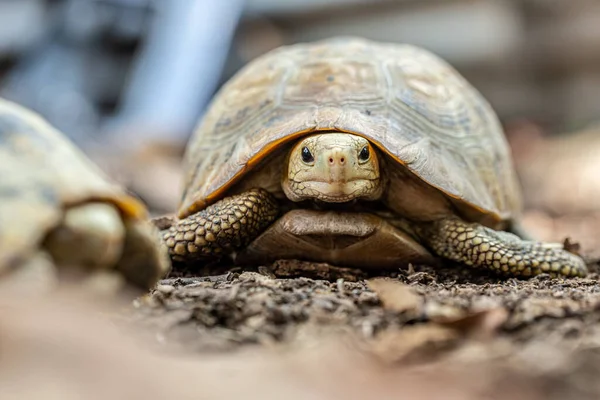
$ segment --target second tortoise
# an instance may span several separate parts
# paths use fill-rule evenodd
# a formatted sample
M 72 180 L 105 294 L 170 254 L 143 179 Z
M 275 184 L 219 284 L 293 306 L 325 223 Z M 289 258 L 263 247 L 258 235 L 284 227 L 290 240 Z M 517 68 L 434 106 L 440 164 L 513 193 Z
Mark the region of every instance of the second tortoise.
M 63 134 L 34 112 L 10 101 L 0 98 L 0 283 L 24 282 L 26 288 L 37 287 L 31 282 L 51 286 L 62 282 L 62 277 L 69 281 L 75 276 L 92 277 L 100 274 L 121 278 L 144 290 L 153 287 L 159 279 L 168 273 L 171 264 L 166 250 L 156 236 L 156 228 L 149 223 L 147 208 L 123 188 L 113 182 Z
M 531 276 L 543 273 L 566 276 L 583 276 L 587 272 L 583 259 L 557 245 L 531 241 L 517 234 L 522 201 L 509 149 L 497 116 L 481 95 L 454 69 L 432 53 L 409 45 L 379 43 L 357 38 L 339 38 L 279 48 L 253 61 L 229 81 L 216 96 L 188 146 L 185 160 L 186 184 L 177 220 L 163 226 L 162 234 L 174 261 L 212 260 L 231 255 L 238 263 L 266 262 L 286 258 L 302 259 L 363 268 L 397 267 L 405 264 L 445 259 L 514 276 Z

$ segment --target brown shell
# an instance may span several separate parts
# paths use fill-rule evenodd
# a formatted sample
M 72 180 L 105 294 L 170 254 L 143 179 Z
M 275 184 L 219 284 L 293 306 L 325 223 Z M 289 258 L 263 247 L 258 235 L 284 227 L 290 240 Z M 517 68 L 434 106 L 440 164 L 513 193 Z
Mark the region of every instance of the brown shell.
M 511 219 L 521 210 L 520 195 L 509 149 L 497 117 L 487 102 L 461 75 L 444 61 L 427 51 L 410 45 L 381 43 L 355 38 L 335 38 L 309 44 L 299 44 L 276 49 L 251 62 L 226 84 L 216 96 L 189 144 L 185 160 L 186 186 L 178 213 L 183 217 L 202 209 L 219 198 L 230 185 L 239 179 L 267 154 L 283 143 L 309 132 L 331 130 L 354 133 L 367 138 L 426 182 L 461 202 L 495 219 Z
M 41 242 L 50 229 L 58 223 L 62 217 L 64 207 L 92 200 L 106 200 L 118 205 L 125 217 L 146 218 L 146 209 L 140 202 L 126 194 L 119 186 L 112 184 L 96 166 L 79 150 L 59 132 L 36 114 L 8 101 L 0 99 L 0 271 L 18 264 L 21 258 L 29 256 L 33 248 Z

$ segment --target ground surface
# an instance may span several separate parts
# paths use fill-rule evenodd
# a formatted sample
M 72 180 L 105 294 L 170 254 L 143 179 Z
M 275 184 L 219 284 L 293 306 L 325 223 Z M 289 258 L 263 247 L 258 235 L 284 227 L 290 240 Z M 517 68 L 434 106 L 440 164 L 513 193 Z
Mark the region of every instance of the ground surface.
M 348 380 L 330 382 L 335 393 L 353 392 L 351 375 L 360 381 L 363 395 L 373 395 L 376 387 L 388 395 L 399 392 L 389 381 L 379 381 L 374 377 L 416 367 L 422 374 L 402 389 L 422 398 L 498 398 L 525 399 L 600 398 L 600 285 L 598 259 L 600 255 L 600 205 L 596 195 L 600 184 L 594 148 L 600 150 L 600 142 L 588 136 L 575 137 L 567 143 L 549 141 L 513 144 L 517 166 L 523 183 L 527 210 L 523 219 L 525 227 L 537 237 L 547 241 L 561 241 L 568 237 L 582 245 L 582 253 L 589 259 L 591 273 L 587 278 L 564 280 L 540 276 L 530 280 L 507 279 L 450 265 L 440 268 L 416 266 L 410 270 L 391 273 L 385 279 L 368 276 L 363 272 L 312 263 L 288 261 L 247 271 L 235 270 L 176 272 L 149 295 L 136 301 L 127 314 L 127 321 L 143 328 L 155 344 L 180 350 L 186 354 L 215 355 L 224 362 L 230 354 L 283 348 L 291 351 L 293 362 L 286 358 L 285 365 L 306 361 L 309 369 L 327 374 L 327 367 L 349 376 Z M 306 359 L 304 349 L 315 346 L 320 357 Z M 371 361 L 347 362 L 357 354 L 367 355 Z M 256 368 L 251 362 L 240 361 L 240 368 Z M 392 381 L 402 382 L 403 372 Z M 304 377 L 306 370 L 292 370 Z M 257 389 L 260 379 L 259 379 L 248 390 Z
M 252 344 L 268 344 L 291 341 L 306 327 L 327 327 L 348 330 L 365 340 L 378 340 L 390 334 L 410 334 L 417 331 L 426 341 L 428 329 L 442 325 L 466 334 L 475 331 L 508 339 L 516 346 L 539 340 L 576 347 L 584 345 L 600 345 L 600 285 L 595 271 L 586 279 L 552 279 L 545 275 L 529 280 L 505 279 L 457 268 L 414 267 L 412 271 L 400 271 L 385 278 L 365 278 L 364 273 L 317 264 L 288 261 L 262 268 L 257 272 L 233 272 L 216 276 L 168 279 L 163 281 L 152 294 L 135 303 L 135 316 L 156 332 L 162 341 L 179 345 L 198 351 L 224 350 Z M 290 278 L 290 274 L 302 274 L 302 277 Z M 493 319 L 492 327 L 487 326 L 489 317 Z
M 432 368 L 433 373 L 451 379 L 451 386 L 462 396 L 485 393 L 493 398 L 598 398 L 600 390 L 596 377 L 600 369 L 600 288 L 597 264 L 591 263 L 592 274 L 586 279 L 551 279 L 544 275 L 530 280 L 507 279 L 453 267 L 433 268 L 424 266 L 392 274 L 386 278 L 368 278 L 362 273 L 315 263 L 280 262 L 255 272 L 232 272 L 217 276 L 167 279 L 163 281 L 152 294 L 135 302 L 130 312 L 136 325 L 140 325 L 163 346 L 173 347 L 189 354 L 230 354 L 241 349 L 304 348 L 324 339 L 351 344 L 337 351 L 335 357 L 343 358 L 356 352 L 367 354 L 391 371 L 410 366 Z M 479 375 L 477 391 L 466 383 L 474 373 Z M 347 366 L 356 372 L 374 367 L 366 365 Z M 302 271 L 307 277 L 289 277 Z

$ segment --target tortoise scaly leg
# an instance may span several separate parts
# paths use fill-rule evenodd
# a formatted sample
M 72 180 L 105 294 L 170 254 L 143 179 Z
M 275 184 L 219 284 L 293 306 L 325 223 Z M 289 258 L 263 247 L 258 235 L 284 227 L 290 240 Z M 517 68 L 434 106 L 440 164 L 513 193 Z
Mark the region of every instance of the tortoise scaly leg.
M 528 277 L 548 272 L 551 276 L 580 277 L 587 275 L 587 269 L 583 259 L 563 249 L 561 245 L 522 240 L 516 235 L 501 231 L 496 231 L 475 223 L 468 223 L 456 218 L 449 218 L 422 225 L 417 228 L 420 236 L 438 256 L 478 268 L 484 268 L 508 275 Z
M 198 260 L 217 259 L 222 255 L 245 246 L 255 238 L 276 219 L 279 209 L 276 201 L 270 193 L 262 189 L 252 189 L 241 194 L 225 198 L 199 212 L 181 220 L 174 220 L 172 225 L 161 232 L 162 237 L 168 248 L 171 258 L 175 261 L 186 262 Z M 156 221 L 157 226 L 165 228 L 165 218 Z

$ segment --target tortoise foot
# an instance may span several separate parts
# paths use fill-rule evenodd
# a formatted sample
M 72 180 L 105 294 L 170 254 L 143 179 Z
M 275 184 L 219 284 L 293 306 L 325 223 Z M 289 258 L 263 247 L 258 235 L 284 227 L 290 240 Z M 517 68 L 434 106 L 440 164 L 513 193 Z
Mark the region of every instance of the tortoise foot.
M 123 253 L 116 266 L 117 271 L 123 275 L 126 279 L 139 287 L 146 288 L 150 288 L 160 279 L 166 276 L 171 268 L 171 263 L 164 245 L 157 237 L 159 230 L 144 220 L 125 220 L 124 224 L 126 235 L 123 247 Z
M 113 267 L 122 255 L 126 232 L 120 213 L 113 205 L 106 203 L 87 203 L 66 209 L 62 223 L 48 235 L 44 243 L 45 247 L 58 265 L 72 266 L 92 268 L 104 268 Z
M 581 277 L 587 275 L 587 269 L 583 260 L 576 255 L 564 250 L 562 245 L 523 240 L 514 234 L 493 230 L 478 224 L 468 223 L 456 218 L 448 218 L 425 225 L 419 228 L 420 235 L 433 251 L 439 256 L 477 268 L 486 268 L 506 275 L 526 277 L 547 273 L 552 276 Z
M 167 246 L 172 260 L 182 262 L 188 262 L 198 260 L 218 259 L 222 255 L 245 246 L 254 239 L 276 219 L 279 209 L 276 201 L 270 193 L 262 189 L 252 189 L 241 194 L 225 198 L 199 212 L 181 220 L 175 221 L 166 229 L 161 232 L 163 239 Z
M 159 279 L 167 274 L 170 268 L 170 263 L 165 251 L 157 237 L 157 229 L 144 220 L 123 218 L 118 209 L 110 203 L 95 202 L 78 205 L 67 209 L 60 225 L 48 234 L 44 242 L 44 247 L 59 268 L 68 267 L 69 274 L 78 270 L 86 275 L 106 272 L 105 276 L 112 276 L 115 281 L 120 281 L 122 277 L 140 288 L 147 289 L 153 286 Z

